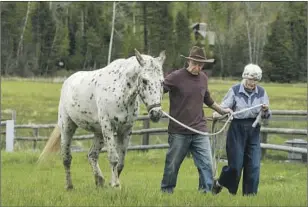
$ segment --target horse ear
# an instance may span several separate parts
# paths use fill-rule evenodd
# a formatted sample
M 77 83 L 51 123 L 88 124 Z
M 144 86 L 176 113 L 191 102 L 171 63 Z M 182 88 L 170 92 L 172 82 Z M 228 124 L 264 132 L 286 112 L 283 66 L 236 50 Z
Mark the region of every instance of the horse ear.
M 162 66 L 166 58 L 165 50 L 163 50 L 162 52 L 161 50 L 159 57 L 157 57 L 157 59 L 161 64 Z
M 135 51 L 135 55 L 137 60 L 141 66 L 144 66 L 145 64 L 145 62 L 140 53 L 136 48 Z

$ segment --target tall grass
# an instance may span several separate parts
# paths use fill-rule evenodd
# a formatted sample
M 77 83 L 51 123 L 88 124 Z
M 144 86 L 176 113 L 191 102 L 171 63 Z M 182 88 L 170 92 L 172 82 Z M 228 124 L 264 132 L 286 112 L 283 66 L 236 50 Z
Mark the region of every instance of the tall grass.
M 107 183 L 104 188 L 98 190 L 95 186 L 90 165 L 88 163 L 85 153 L 73 153 L 72 171 L 72 178 L 75 189 L 69 193 L 65 189 L 65 175 L 61 160 L 59 156 L 54 157 L 48 162 L 41 165 L 36 165 L 38 154 L 21 152 L 11 153 L 2 153 L 2 161 L 1 202 L 3 206 L 307 206 L 306 196 L 307 192 L 306 171 L 306 166 L 299 163 L 288 163 L 265 160 L 261 165 L 261 175 L 258 195 L 253 197 L 242 197 L 241 183 L 237 196 L 231 196 L 225 188 L 219 195 L 203 194 L 197 191 L 198 181 L 198 174 L 192 159 L 185 159 L 181 167 L 178 177 L 178 182 L 173 195 L 168 195 L 162 194 L 159 190 L 163 172 L 165 150 L 154 150 L 146 153 L 129 151 L 126 158 L 125 167 L 120 178 L 122 190 L 111 189 L 108 185 L 111 175 L 106 153 L 101 154 L 99 162 Z M 219 163 L 220 170 L 225 163 Z

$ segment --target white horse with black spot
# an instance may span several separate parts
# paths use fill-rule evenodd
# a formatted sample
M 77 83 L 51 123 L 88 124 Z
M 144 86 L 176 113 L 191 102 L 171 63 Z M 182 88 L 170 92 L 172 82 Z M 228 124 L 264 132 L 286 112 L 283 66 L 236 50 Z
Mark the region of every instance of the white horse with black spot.
M 124 161 L 134 121 L 136 120 L 139 110 L 139 96 L 147 108 L 151 121 L 158 122 L 161 116 L 161 104 L 163 93 L 162 83 L 163 81 L 163 75 L 162 66 L 166 57 L 163 50 L 159 56 L 155 58 L 148 55 L 142 55 L 135 49 L 135 56 L 125 59 L 118 59 L 101 69 L 90 71 L 79 71 L 70 76 L 63 84 L 60 97 L 58 112 L 58 122 L 45 147 L 40 156 L 39 161 L 42 161 L 49 153 L 58 151 L 61 146 L 61 152 L 66 175 L 66 189 L 73 189 L 70 169 L 72 160 L 71 149 L 70 149 L 73 136 L 78 126 L 94 134 L 93 144 L 88 152 L 88 159 L 93 171 L 95 182 L 97 186 L 103 186 L 105 181 L 104 177 L 98 164 L 98 159 L 101 148 L 105 145 L 107 148 L 108 158 L 111 168 L 112 175 L 110 183 L 111 187 L 120 187 L 119 176 L 124 166 Z

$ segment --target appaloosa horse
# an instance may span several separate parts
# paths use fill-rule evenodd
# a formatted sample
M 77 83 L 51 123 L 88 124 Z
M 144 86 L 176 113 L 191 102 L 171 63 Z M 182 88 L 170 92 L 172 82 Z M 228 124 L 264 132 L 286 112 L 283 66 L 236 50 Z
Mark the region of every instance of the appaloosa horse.
M 103 186 L 105 180 L 98 164 L 98 159 L 101 148 L 105 145 L 107 146 L 108 159 L 111 167 L 112 173 L 110 184 L 113 187 L 120 187 L 119 175 L 123 169 L 125 156 L 131 134 L 133 124 L 138 114 L 139 108 L 139 96 L 146 106 L 152 121 L 157 122 L 161 116 L 161 103 L 163 92 L 162 84 L 163 80 L 163 73 L 162 68 L 165 58 L 165 51 L 161 52 L 159 57 L 154 58 L 147 55 L 142 55 L 135 49 L 135 56 L 125 59 L 119 59 L 114 61 L 102 69 L 91 71 L 83 71 L 77 72 L 69 77 L 63 84 L 59 103 L 58 114 L 58 122 L 45 147 L 40 156 L 40 161 L 50 152 L 59 150 L 61 141 L 61 152 L 66 175 L 66 189 L 73 189 L 70 168 L 72 159 L 70 147 L 74 133 L 78 127 L 94 133 L 93 144 L 88 154 L 88 159 L 93 171 L 95 182 L 97 186 Z

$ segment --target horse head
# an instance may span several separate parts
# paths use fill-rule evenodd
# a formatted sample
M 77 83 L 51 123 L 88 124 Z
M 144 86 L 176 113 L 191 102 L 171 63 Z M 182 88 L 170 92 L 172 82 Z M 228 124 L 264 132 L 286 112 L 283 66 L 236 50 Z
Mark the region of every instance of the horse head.
M 163 85 L 162 87 L 163 79 L 163 72 L 162 67 L 166 57 L 165 52 L 166 51 L 162 51 L 159 56 L 154 58 L 150 56 L 146 55 L 142 55 L 135 49 L 136 58 L 140 66 L 140 72 L 138 80 L 138 93 L 140 97 L 146 106 L 149 113 L 150 119 L 154 122 L 158 122 L 161 116 L 161 103 L 163 95 Z

